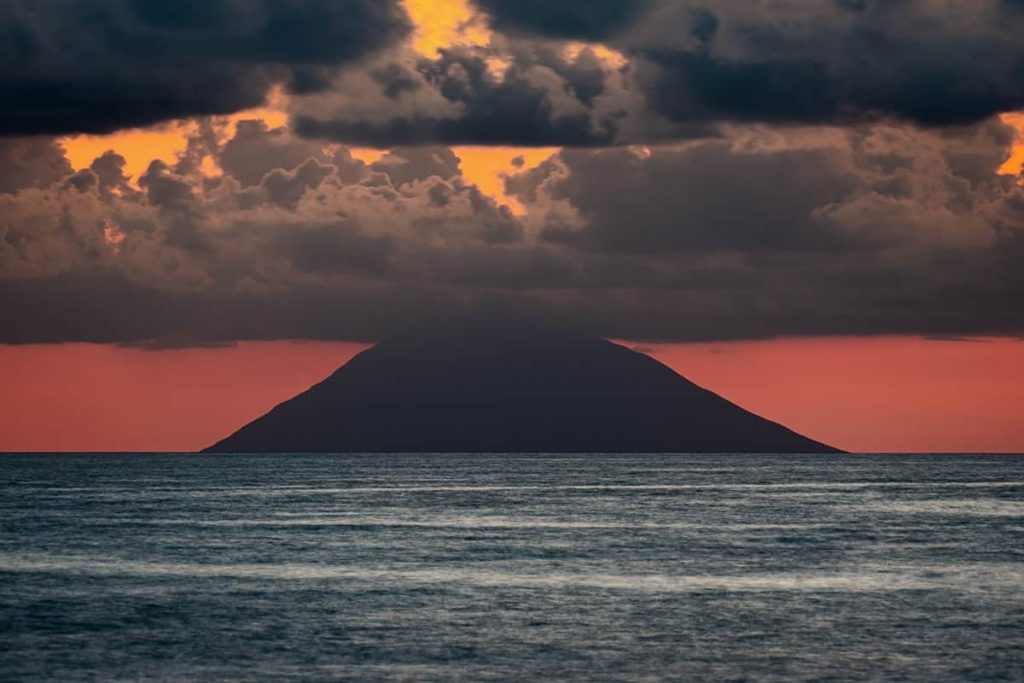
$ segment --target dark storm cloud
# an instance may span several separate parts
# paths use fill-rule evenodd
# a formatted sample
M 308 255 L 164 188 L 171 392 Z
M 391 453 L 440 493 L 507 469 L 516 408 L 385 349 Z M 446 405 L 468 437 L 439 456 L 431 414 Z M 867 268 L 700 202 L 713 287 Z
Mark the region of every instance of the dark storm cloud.
M 334 87 L 337 99 L 326 116 L 296 103 L 294 127 L 300 135 L 377 146 L 425 144 L 480 144 L 532 146 L 609 144 L 615 137 L 618 112 L 603 114 L 594 108 L 594 98 L 605 92 L 607 72 L 588 49 L 570 58 L 549 46 L 529 45 L 500 56 L 482 48 L 444 48 L 437 59 L 420 58 L 405 65 L 392 62 L 370 71 L 372 96 L 347 96 L 348 87 L 343 81 Z M 373 112 L 363 113 L 375 96 L 379 103 Z
M 5 330 L 4 343 L 60 342 L 72 339 L 97 343 L 144 343 L 155 348 L 170 346 L 202 346 L 242 339 L 313 338 L 373 341 L 394 328 L 396 317 L 414 321 L 418 316 L 431 317 L 451 306 L 449 296 L 424 289 L 411 290 L 388 284 L 353 286 L 346 290 L 314 285 L 299 289 L 266 293 L 170 291 L 138 284 L 115 270 L 84 274 L 64 275 L 44 280 L 0 279 L 0 299 L 8 303 L 0 308 L 0 324 Z M 274 332 L 264 323 L 274 320 Z M 41 315 L 40 304 L 44 303 L 46 315 Z
M 621 46 L 634 55 L 652 108 L 677 121 L 720 120 L 789 123 L 847 123 L 891 117 L 929 126 L 966 124 L 1024 106 L 1024 44 L 1018 38 L 1024 30 L 1024 15 L 1003 11 L 999 0 L 908 0 L 900 2 L 820 0 L 804 3 L 752 3 L 735 0 L 712 2 L 662 2 L 641 24 L 621 37 Z
M 230 112 L 260 104 L 270 86 L 277 82 L 308 82 L 309 71 L 354 60 L 390 43 L 407 30 L 407 19 L 394 0 L 256 0 L 248 3 L 235 0 L 16 0 L 0 4 L 0 135 L 44 133 L 104 132 L 186 116 Z
M 878 55 L 877 73 L 863 72 L 857 63 L 828 65 L 811 59 L 740 61 L 718 60 L 707 54 L 654 50 L 644 55 L 654 66 L 650 88 L 651 106 L 671 119 L 683 121 L 704 120 L 753 121 L 776 123 L 853 123 L 892 116 L 925 126 L 965 125 L 1024 105 L 1024 52 L 1002 58 L 980 45 L 952 49 L 976 55 L 962 64 L 959 57 L 925 64 L 901 63 L 898 46 L 893 45 L 891 55 Z M 862 55 L 878 51 L 853 38 L 849 50 Z M 980 65 L 992 65 L 992 71 Z
M 1024 106 L 1024 15 L 1020 0 L 812 0 L 808 2 L 725 0 L 478 1 L 498 35 L 486 48 L 450 47 L 435 58 L 415 57 L 399 38 L 410 28 L 397 0 L 215 0 L 168 3 L 157 0 L 19 0 L 0 5 L 0 136 L 102 132 L 186 116 L 229 112 L 260 104 L 273 84 L 284 84 L 292 94 L 296 127 L 302 135 L 363 144 L 494 144 L 600 146 L 710 135 L 722 122 L 845 125 L 896 118 L 927 126 L 963 125 Z M 626 64 L 610 64 L 586 49 L 566 52 L 567 40 L 602 41 L 620 52 Z M 338 72 L 338 66 L 377 52 L 381 59 Z
M 475 0 L 477 5 L 489 13 L 494 27 L 499 30 L 518 31 L 528 31 L 555 37 L 596 41 L 604 40 L 621 31 L 652 3 L 648 0 L 592 0 L 584 2 L 572 0 Z
M 927 127 L 969 125 L 1024 105 L 1024 10 L 1010 0 L 813 0 L 806 2 L 727 0 L 651 0 L 643 2 L 512 2 L 482 0 L 476 3 L 488 13 L 497 37 L 486 47 L 450 47 L 435 57 L 415 57 L 398 47 L 359 77 L 336 78 L 326 96 L 297 97 L 291 105 L 301 135 L 386 147 L 393 144 L 467 144 L 603 146 L 714 136 L 723 124 L 845 125 L 897 120 Z M 572 39 L 598 40 L 617 51 L 616 59 L 601 58 Z

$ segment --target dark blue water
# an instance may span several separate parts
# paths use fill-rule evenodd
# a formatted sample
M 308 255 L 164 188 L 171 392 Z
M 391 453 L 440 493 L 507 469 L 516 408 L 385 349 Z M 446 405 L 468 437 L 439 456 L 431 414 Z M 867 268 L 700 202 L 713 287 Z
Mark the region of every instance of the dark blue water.
M 1024 456 L 287 456 L 0 455 L 0 681 L 269 680 L 426 681 L 887 680 L 917 681 L 1024 680 Z

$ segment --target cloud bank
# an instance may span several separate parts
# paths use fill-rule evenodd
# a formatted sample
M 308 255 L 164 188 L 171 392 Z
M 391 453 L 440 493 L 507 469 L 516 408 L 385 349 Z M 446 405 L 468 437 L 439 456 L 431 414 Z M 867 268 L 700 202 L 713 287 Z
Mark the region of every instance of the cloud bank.
M 318 96 L 296 100 L 294 112 L 300 134 L 379 145 L 421 143 L 597 146 L 644 143 L 711 135 L 722 123 L 765 123 L 779 125 L 854 125 L 893 120 L 929 128 L 971 124 L 1024 107 L 1024 10 L 1018 0 L 833 0 L 749 2 L 745 0 L 642 0 L 607 2 L 478 0 L 477 5 L 489 14 L 492 27 L 502 32 L 485 47 L 445 49 L 436 59 L 390 51 L 377 83 L 348 74 Z M 604 53 L 589 50 L 587 41 L 601 41 Z M 602 59 L 610 48 L 616 57 Z
M 672 341 L 834 334 L 1015 335 L 1024 331 L 1024 190 L 1020 178 L 1000 173 L 1015 144 L 1015 132 L 996 115 L 1024 107 L 1024 6 L 1019 0 L 605 1 L 598 2 L 477 0 L 490 29 L 487 41 L 455 41 L 427 55 L 409 43 L 410 20 L 395 1 L 216 0 L 174 5 L 143 0 L 8 2 L 0 13 L 0 240 L 0 343 L 84 341 L 162 344 L 208 344 L 240 339 L 313 338 L 369 341 L 412 321 L 475 307 L 552 316 L 605 336 Z M 54 134 L 107 131 L 190 117 L 194 131 L 177 161 L 155 161 L 137 178 L 127 177 L 124 158 L 112 150 L 75 169 Z M 464 174 L 458 144 L 561 148 L 540 165 L 509 168 L 504 184 L 517 209 L 482 191 Z M 230 127 L 214 115 L 260 105 L 271 87 L 284 88 L 290 124 L 276 129 L 254 119 Z M 356 148 L 368 145 L 386 150 L 372 162 Z
M 408 30 L 408 19 L 394 0 L 179 0 L 14 0 L 0 4 L 0 135 L 14 135 L 106 132 L 189 116 L 232 112 L 260 105 L 273 84 L 284 83 L 296 90 L 315 88 L 320 71 L 358 59 L 399 40 Z
M 117 154 L 103 155 L 89 167 L 42 187 L 34 173 L 25 173 L 19 190 L 0 195 L 0 330 L 4 342 L 177 340 L 181 343 L 296 337 L 370 340 L 419 316 L 442 315 L 473 306 L 555 315 L 607 336 L 670 340 L 749 338 L 791 334 L 932 334 L 1013 333 L 1023 328 L 1024 186 L 997 173 L 1013 133 L 998 122 L 966 130 L 931 132 L 891 126 L 774 131 L 741 127 L 720 138 L 659 147 L 563 150 L 539 166 L 507 176 L 507 192 L 521 200 L 526 212 L 515 214 L 462 177 L 458 156 L 448 147 L 396 148 L 369 165 L 353 157 L 347 147 L 314 145 L 286 130 L 251 121 L 222 144 L 204 148 L 225 171 L 218 179 L 201 174 L 187 153 L 174 167 L 155 161 L 134 187 L 123 174 Z M 200 128 L 193 140 L 193 155 L 209 139 Z

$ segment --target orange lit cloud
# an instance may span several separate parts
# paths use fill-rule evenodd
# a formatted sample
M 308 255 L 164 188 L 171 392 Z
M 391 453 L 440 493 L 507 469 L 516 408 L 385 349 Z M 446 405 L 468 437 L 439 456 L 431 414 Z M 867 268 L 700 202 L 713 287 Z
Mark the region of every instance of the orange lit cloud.
M 1001 120 L 1005 123 L 1014 127 L 1017 131 L 1017 142 L 1013 149 L 1011 154 L 1005 163 L 999 170 L 999 174 L 1010 175 L 1020 175 L 1024 170 L 1024 112 L 1015 112 L 1001 115 Z
M 184 120 L 143 129 L 126 130 L 106 135 L 80 135 L 63 138 L 61 142 L 73 167 L 79 169 L 88 167 L 93 160 L 110 149 L 126 158 L 126 173 L 136 180 L 155 159 L 172 165 L 186 148 L 188 136 L 196 131 L 195 122 Z M 406 9 L 415 26 L 412 41 L 413 47 L 424 56 L 435 57 L 439 48 L 454 45 L 487 45 L 491 39 L 491 33 L 482 15 L 471 7 L 467 0 L 455 0 L 439 3 L 434 0 L 405 0 Z M 465 146 L 453 148 L 461 160 L 461 169 L 466 180 L 478 186 L 483 192 L 521 214 L 522 208 L 518 202 L 504 194 L 503 176 L 513 171 L 533 167 L 557 152 L 557 148 L 530 148 Z M 287 95 L 279 88 L 272 91 L 265 106 L 218 118 L 222 136 L 231 137 L 239 120 L 261 119 L 271 128 L 288 125 Z M 369 164 L 384 155 L 384 151 L 354 147 L 352 156 Z M 620 54 L 602 46 L 590 46 L 602 58 L 613 64 L 624 58 Z M 206 157 L 202 167 L 205 174 L 212 177 L 221 174 L 212 158 Z M 572 43 L 566 49 L 577 54 L 585 45 L 581 43 Z M 523 165 L 516 167 L 512 162 L 520 157 Z
M 87 168 L 93 160 L 110 149 L 126 158 L 126 173 L 137 180 L 153 160 L 160 160 L 171 165 L 186 148 L 188 136 L 196 131 L 194 122 L 181 121 L 152 128 L 129 130 L 101 136 L 75 136 L 62 139 L 61 143 L 73 167 L 77 169 Z M 476 185 L 486 194 L 520 212 L 522 208 L 518 202 L 504 194 L 503 176 L 514 171 L 534 167 L 558 151 L 558 148 L 529 148 L 464 146 L 452 148 L 462 161 L 460 167 L 466 180 Z M 250 119 L 261 119 L 271 128 L 288 124 L 283 94 L 263 108 L 243 111 L 223 119 L 221 126 L 223 136 L 230 137 L 239 121 Z M 385 154 L 384 150 L 364 148 L 351 148 L 352 156 L 369 165 Z M 212 157 L 207 157 L 203 164 L 203 172 L 209 176 L 221 175 Z M 517 167 L 512 164 L 518 157 L 523 164 Z
M 196 123 L 191 120 L 180 120 L 147 128 L 126 130 L 104 135 L 79 135 L 62 138 L 60 142 L 72 166 L 76 169 L 88 168 L 94 159 L 111 150 L 126 158 L 125 173 L 137 180 L 153 160 L 159 160 L 172 165 L 186 149 L 188 137 L 196 131 Z M 227 117 L 217 117 L 224 138 L 232 136 L 239 121 L 250 119 L 261 119 L 271 128 L 287 125 L 288 117 L 285 111 L 287 100 L 281 89 L 275 89 L 268 97 L 267 103 L 262 107 L 241 111 Z M 219 171 L 208 158 L 204 163 L 204 170 L 210 175 L 218 175 Z
M 405 0 L 405 8 L 415 27 L 413 37 L 413 48 L 425 57 L 435 57 L 438 49 L 452 45 L 487 45 L 491 39 L 491 33 L 480 15 L 471 8 L 467 0 L 447 0 L 441 3 L 434 0 Z
M 619 69 L 625 66 L 628 60 L 624 54 L 599 43 L 593 43 L 571 42 L 565 48 L 567 58 L 573 60 L 585 49 L 590 49 L 596 57 L 601 60 L 612 69 Z

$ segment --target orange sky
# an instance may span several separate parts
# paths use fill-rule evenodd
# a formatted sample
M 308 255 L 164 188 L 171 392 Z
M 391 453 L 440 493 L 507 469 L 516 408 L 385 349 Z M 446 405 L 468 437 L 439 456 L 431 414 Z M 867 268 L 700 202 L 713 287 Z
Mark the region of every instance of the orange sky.
M 692 380 L 723 395 L 746 408 L 846 450 L 872 452 L 1024 452 L 1024 421 L 1021 408 L 1024 397 L 1024 341 L 1012 339 L 989 339 L 974 341 L 937 341 L 908 337 L 882 337 L 874 338 L 829 338 L 666 346 L 652 348 L 650 353 Z
M 810 436 L 852 451 L 1024 452 L 1024 422 L 1019 411 L 1024 394 L 1024 341 L 1002 339 L 967 342 L 890 337 L 871 339 L 792 339 L 772 341 L 657 346 L 647 350 L 691 379 L 760 414 L 779 421 Z M 155 351 L 89 344 L 0 346 L 0 415 L 0 451 L 61 450 L 192 451 L 212 443 L 291 396 L 311 386 L 364 347 L 353 343 L 263 342 L 224 348 Z
M 216 436 L 229 433 L 283 400 L 308 388 L 366 346 L 346 343 L 279 342 L 271 343 L 242 343 L 233 347 L 151 351 L 110 345 L 74 344 L 0 346 L 0 415 L 0 451 L 41 450 L 99 451 L 138 450 L 174 451 L 198 449 Z

